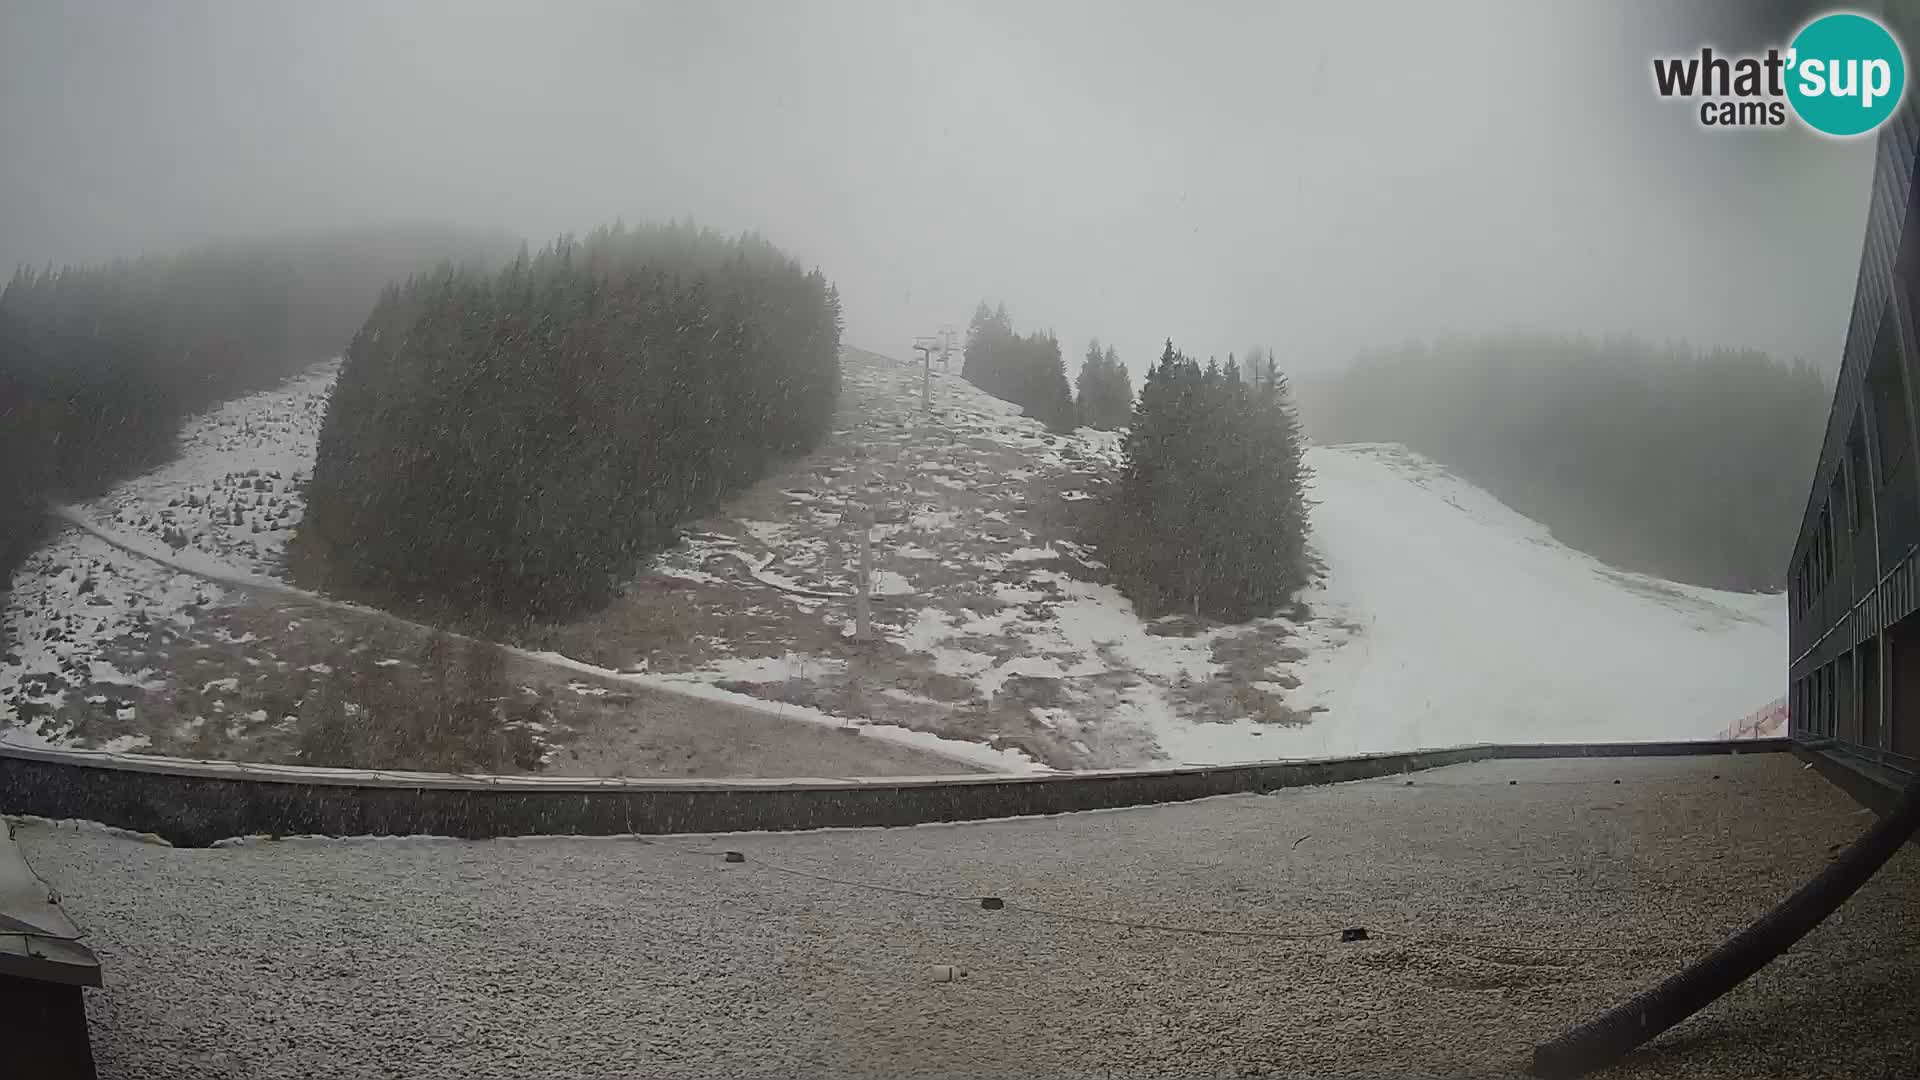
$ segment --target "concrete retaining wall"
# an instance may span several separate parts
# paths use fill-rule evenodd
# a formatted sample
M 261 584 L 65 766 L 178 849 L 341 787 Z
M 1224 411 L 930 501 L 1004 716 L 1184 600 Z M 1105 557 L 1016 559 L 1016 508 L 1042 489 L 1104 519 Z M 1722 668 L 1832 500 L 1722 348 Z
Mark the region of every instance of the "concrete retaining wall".
M 1489 757 L 1503 759 L 1599 757 L 1686 756 L 1722 754 L 1767 753 L 1791 751 L 1793 744 L 1790 738 L 1780 737 L 1724 740 L 1627 743 L 1541 744 L 1507 744 L 1491 746 Z
M 1046 775 L 814 780 L 674 781 L 442 776 L 200 762 L 0 746 L 0 813 L 83 819 L 160 836 L 179 846 L 204 846 L 225 838 L 250 835 L 440 835 L 475 839 L 519 835 L 598 835 L 781 830 L 974 820 L 1132 806 L 1364 779 L 1492 758 L 1770 752 L 1788 749 L 1785 739 L 1730 742 L 1540 746 L 1473 746 L 1324 760 Z
M 1914 782 L 1914 774 L 1863 759 L 1850 752 L 1848 747 L 1834 739 L 1803 740 L 1792 744 L 1792 751 L 1857 802 L 1880 817 L 1889 813 L 1908 784 Z M 1915 836 L 1910 842 L 1920 847 L 1920 836 Z

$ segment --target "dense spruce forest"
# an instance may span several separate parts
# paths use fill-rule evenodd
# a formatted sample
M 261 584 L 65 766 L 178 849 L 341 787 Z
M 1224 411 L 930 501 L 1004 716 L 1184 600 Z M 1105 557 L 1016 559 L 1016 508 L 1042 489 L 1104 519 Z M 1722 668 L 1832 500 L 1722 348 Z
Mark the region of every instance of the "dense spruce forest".
M 1123 469 L 1097 524 L 1095 539 L 1118 587 L 1146 614 L 1191 613 L 1238 621 L 1270 615 L 1286 605 L 1310 578 L 1304 439 L 1285 377 L 1268 362 L 1255 379 L 1246 377 L 1231 356 L 1225 366 L 1210 362 L 1203 367 L 1168 344 L 1145 380 L 1124 439 Z
M 1561 541 L 1616 566 L 1705 586 L 1748 591 L 1779 591 L 1824 431 L 1832 388 L 1807 364 L 1784 364 L 1752 351 L 1658 347 L 1634 340 L 1592 340 L 1509 333 L 1417 344 L 1359 357 L 1350 367 L 1315 385 L 1303 401 L 1308 429 L 1317 443 L 1399 442 L 1455 470 L 1522 513 L 1548 526 Z
M 506 620 L 567 614 L 600 602 L 641 557 L 673 542 L 677 525 L 763 474 L 775 460 L 809 451 L 828 433 L 839 390 L 840 305 L 834 286 L 754 234 L 731 238 L 687 224 L 603 227 L 582 240 L 566 238 L 491 275 L 448 267 L 387 290 L 350 346 L 323 426 L 303 523 L 291 554 L 295 574 L 305 582 L 382 603 Z
M 181 421 L 197 411 L 277 382 L 297 370 L 340 354 L 385 285 L 444 261 L 503 261 L 513 250 L 504 239 L 427 225 L 388 229 L 286 236 L 208 246 L 178 255 L 140 257 L 97 266 L 19 270 L 0 294 L 0 584 L 42 535 L 44 500 L 85 497 L 171 458 Z
M 1019 406 L 1054 431 L 1071 431 L 1076 424 L 1075 407 L 1059 342 L 1051 332 L 1033 332 L 1023 336 L 1016 333 L 1004 305 L 992 308 L 980 302 L 970 323 L 963 355 L 962 377 L 989 394 Z
M 1105 430 L 1115 430 L 1127 427 L 1131 419 L 1133 403 L 1133 391 L 1129 374 L 1113 346 L 1102 347 L 1098 339 L 1090 341 L 1076 380 L 1074 404 L 1078 423 L 1082 426 Z

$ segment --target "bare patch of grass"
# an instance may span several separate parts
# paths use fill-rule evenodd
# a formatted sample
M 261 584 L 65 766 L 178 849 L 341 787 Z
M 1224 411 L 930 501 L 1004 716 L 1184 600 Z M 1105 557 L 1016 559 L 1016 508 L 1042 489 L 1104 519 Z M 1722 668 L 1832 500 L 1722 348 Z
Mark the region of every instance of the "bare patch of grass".
M 367 651 L 336 656 L 331 673 L 300 704 L 295 729 L 298 761 L 309 765 L 463 772 L 505 772 L 539 769 L 542 755 L 536 733 L 548 720 L 538 698 L 514 688 L 507 678 L 507 653 L 497 646 L 435 635 L 426 642 L 417 663 L 423 678 L 401 678 Z
M 783 621 L 725 602 L 736 589 L 652 578 L 633 583 L 618 601 L 584 618 L 566 624 L 529 630 L 522 640 L 531 647 L 547 649 L 606 668 L 628 670 L 642 665 L 655 672 L 674 672 L 694 669 L 711 659 L 718 642 L 732 655 L 745 658 L 785 655 L 788 651 L 819 651 L 829 648 L 838 638 L 829 627 L 817 621 Z

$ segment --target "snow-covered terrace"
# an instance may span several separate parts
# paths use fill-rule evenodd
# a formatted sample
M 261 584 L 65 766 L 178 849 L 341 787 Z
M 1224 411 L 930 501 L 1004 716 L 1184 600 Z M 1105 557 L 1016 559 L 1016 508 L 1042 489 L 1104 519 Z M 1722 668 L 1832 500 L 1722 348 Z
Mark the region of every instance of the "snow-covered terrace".
M 106 986 L 88 1000 L 102 1077 L 936 1077 L 1519 1076 L 1532 1046 L 1657 981 L 1779 901 L 1872 820 L 1791 754 L 1480 762 L 1389 778 L 1147 808 L 945 826 L 701 837 L 494 840 L 261 840 L 210 849 L 175 849 L 91 826 L 23 823 L 17 840 L 35 869 L 58 889 L 104 965 Z M 1920 1075 L 1920 852 L 1908 848 L 1822 928 L 1742 987 L 1609 1075 L 1635 1077 Z

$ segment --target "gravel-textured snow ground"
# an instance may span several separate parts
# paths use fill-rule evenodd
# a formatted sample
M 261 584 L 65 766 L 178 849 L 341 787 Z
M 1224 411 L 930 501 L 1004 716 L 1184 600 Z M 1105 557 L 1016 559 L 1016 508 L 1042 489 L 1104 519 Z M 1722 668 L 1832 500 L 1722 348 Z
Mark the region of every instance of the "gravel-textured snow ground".
M 100 1075 L 110 1078 L 761 1078 L 1519 1077 L 1533 1045 L 1652 984 L 1780 900 L 1872 819 L 1790 756 L 1478 763 L 1399 778 L 1142 809 L 950 826 L 703 838 L 287 841 L 180 851 L 87 828 L 23 824 L 17 839 L 30 864 L 57 889 L 104 964 L 105 989 L 87 994 Z M 1801 945 L 1610 1077 L 1884 1077 L 1920 1075 L 1920 851 L 1909 848 Z M 1189 935 L 1038 915 L 1028 908 L 1136 923 L 1315 934 L 1305 939 Z M 1005 898 L 1004 910 L 858 888 L 803 874 L 926 892 Z M 1337 931 L 1367 926 L 1373 940 L 1342 945 Z M 966 969 L 955 982 L 935 982 L 937 964 Z

